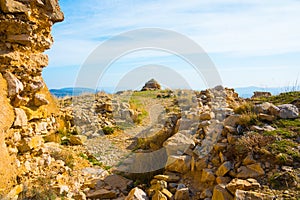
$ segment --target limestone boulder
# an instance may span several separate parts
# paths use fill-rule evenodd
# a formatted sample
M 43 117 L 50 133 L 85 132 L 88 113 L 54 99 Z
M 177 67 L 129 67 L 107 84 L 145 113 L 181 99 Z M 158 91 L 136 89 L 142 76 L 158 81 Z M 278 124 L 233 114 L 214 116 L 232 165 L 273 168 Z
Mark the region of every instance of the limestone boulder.
M 91 192 L 86 195 L 87 198 L 94 199 L 112 199 L 117 197 L 117 196 L 116 192 L 112 190 L 109 190 L 102 188 L 101 189 Z
M 168 200 L 171 199 L 173 199 L 173 194 L 167 189 L 165 188 L 160 191 L 166 196 Z
M 231 194 L 235 195 L 236 190 L 246 190 L 246 191 L 250 190 L 254 190 L 260 188 L 260 184 L 254 179 L 249 179 L 245 180 L 236 178 L 231 181 L 231 182 L 226 185 L 226 189 L 231 192 Z
M 24 88 L 24 87 L 22 83 L 16 76 L 9 72 L 5 73 L 3 77 L 6 79 L 8 87 L 8 95 L 9 97 L 13 97 L 14 95 L 18 94 L 25 89 Z
M 49 102 L 45 96 L 46 95 L 40 94 L 35 94 L 34 97 L 34 105 L 38 107 L 40 106 L 49 104 Z
M 187 188 L 180 188 L 182 189 L 178 189 L 175 194 L 174 196 L 174 200 L 189 200 L 189 189 Z
M 52 22 L 60 22 L 64 20 L 64 15 L 62 11 L 61 11 L 57 0 L 46 0 L 44 6 L 45 4 L 46 11 L 47 9 L 47 14 L 49 18 Z
M 178 132 L 164 142 L 163 145 L 166 149 L 168 155 L 177 155 L 178 153 L 181 154 L 188 150 L 189 148 L 193 148 L 195 146 L 195 142 L 189 137 L 185 134 L 180 132 Z
M 172 171 L 174 172 L 178 172 L 183 174 L 191 169 L 191 156 L 187 155 L 176 156 L 172 155 L 173 156 L 169 156 L 167 162 L 166 166 L 166 170 Z
M 247 165 L 255 164 L 256 162 L 254 159 L 252 154 L 247 155 L 244 159 L 243 158 L 242 164 L 246 166 Z
M 204 183 L 214 183 L 214 182 L 216 178 L 212 169 L 203 169 L 201 175 L 201 179 L 200 181 Z
M 108 176 L 104 179 L 104 181 L 105 183 L 111 187 L 111 188 L 118 189 L 123 192 L 125 192 L 130 185 L 132 184 L 132 180 L 130 180 L 121 176 L 113 174 Z
M 258 117 L 260 118 L 258 119 L 264 120 L 270 122 L 274 121 L 276 118 L 276 116 L 272 115 L 265 114 L 263 113 L 259 113 Z
M 279 114 L 280 110 L 278 107 L 273 104 L 268 102 L 263 102 L 265 103 L 259 104 L 254 106 L 254 111 L 257 113 L 261 113 L 266 114 L 273 115 L 277 116 Z
M 83 145 L 87 140 L 87 136 L 81 135 L 71 135 L 70 138 L 70 144 L 75 145 Z
M 27 6 L 22 3 L 15 0 L 1 0 L 0 2 L 1 10 L 5 13 L 24 13 L 29 11 L 30 10 Z
M 235 127 L 236 127 L 240 119 L 240 115 L 231 115 L 229 116 L 225 119 L 223 123 L 224 123 L 224 126 Z
M 232 195 L 226 190 L 224 185 L 218 185 L 214 187 L 213 193 L 212 200 L 232 200 L 234 199 L 233 195 Z
M 126 200 L 147 200 L 149 199 L 146 193 L 141 189 L 137 187 L 136 187 L 132 189 L 129 193 L 125 199 Z
M 15 108 L 15 114 L 16 118 L 15 116 L 14 126 L 17 127 L 22 127 L 27 126 L 28 122 L 28 119 L 26 114 L 24 110 L 20 108 Z
M 237 178 L 249 178 L 258 177 L 264 175 L 265 173 L 260 163 L 256 163 L 254 164 L 253 164 L 245 166 L 241 166 L 238 170 Z
M 214 118 L 215 116 L 216 115 L 212 112 L 205 112 L 201 114 L 200 115 L 200 120 L 204 121 L 205 120 L 210 120 Z
M 236 191 L 235 196 L 235 200 L 243 200 L 247 199 L 256 200 L 272 200 L 276 197 L 270 195 L 256 192 L 251 191 L 237 190 Z
M 291 104 L 284 104 L 277 107 L 280 109 L 279 116 L 280 118 L 285 119 L 294 119 L 298 117 L 299 115 L 299 111 L 297 107 L 295 105 Z
M 167 189 L 167 183 L 166 181 L 153 179 L 150 183 L 151 185 L 149 189 L 147 191 L 148 195 L 151 196 L 157 191 L 162 191 L 163 189 Z
M 160 191 L 156 191 L 152 197 L 152 200 L 168 200 L 166 196 Z
M 227 174 L 233 167 L 233 164 L 229 161 L 224 162 L 217 170 L 216 173 L 217 176 L 223 176 Z
M 167 182 L 178 182 L 180 180 L 180 176 L 179 176 L 175 174 L 168 174 L 164 175 L 158 175 L 154 176 L 154 178 L 159 180 L 163 180 Z

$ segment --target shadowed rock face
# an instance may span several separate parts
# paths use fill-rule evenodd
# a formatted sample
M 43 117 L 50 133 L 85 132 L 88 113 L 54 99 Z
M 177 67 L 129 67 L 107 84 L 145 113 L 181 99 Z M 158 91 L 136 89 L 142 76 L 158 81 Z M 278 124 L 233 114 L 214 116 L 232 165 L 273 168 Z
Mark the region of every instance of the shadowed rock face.
M 5 138 L 12 127 L 15 120 L 20 116 L 15 116 L 15 110 L 22 111 L 22 109 L 29 110 L 31 109 L 37 112 L 44 106 L 43 110 L 47 110 L 48 115 L 56 111 L 56 107 L 47 88 L 46 87 L 42 78 L 42 70 L 48 63 L 48 56 L 42 53 L 46 50 L 49 49 L 53 42 L 51 34 L 51 28 L 54 23 L 62 21 L 65 18 L 58 4 L 58 0 L 0 0 L 0 94 L 0 101 L 1 105 L 0 120 L 0 178 L 0 194 L 7 192 L 14 183 L 16 174 L 15 171 L 15 157 L 12 153 L 10 156 L 6 143 Z

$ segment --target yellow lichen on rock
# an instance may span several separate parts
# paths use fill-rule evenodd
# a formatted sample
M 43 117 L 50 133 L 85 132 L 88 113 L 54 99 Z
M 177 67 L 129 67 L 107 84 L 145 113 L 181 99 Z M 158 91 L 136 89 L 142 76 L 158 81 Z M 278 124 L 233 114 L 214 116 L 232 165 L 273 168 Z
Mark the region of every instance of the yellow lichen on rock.
M 0 195 L 6 192 L 8 193 L 7 188 L 11 187 L 14 184 L 15 180 L 16 173 L 15 172 L 15 168 L 12 163 L 13 163 L 13 159 L 12 158 L 9 154 L 5 143 L 5 138 L 7 129 L 10 128 L 14 120 L 14 114 L 13 107 L 9 104 L 9 100 L 7 98 L 7 86 L 6 81 L 5 81 L 0 72 L 0 103 L 1 107 L 0 112 L 0 162 Z
M 58 5 L 58 0 L 48 0 L 40 1 L 30 0 L 26 1 L 6 0 L 0 0 L 0 100 L 1 107 L 0 112 L 0 198 L 9 192 L 16 182 L 17 171 L 16 162 L 21 167 L 24 163 L 17 158 L 18 153 L 25 152 L 33 149 L 40 148 L 43 142 L 42 136 L 37 135 L 42 133 L 37 128 L 45 127 L 43 131 L 47 131 L 49 124 L 51 130 L 55 131 L 56 126 L 54 117 L 59 113 L 55 103 L 42 78 L 42 69 L 48 65 L 48 56 L 43 53 L 45 50 L 49 49 L 53 42 L 51 34 L 51 27 L 55 22 L 62 21 L 64 17 Z M 48 125 L 40 125 L 43 123 Z

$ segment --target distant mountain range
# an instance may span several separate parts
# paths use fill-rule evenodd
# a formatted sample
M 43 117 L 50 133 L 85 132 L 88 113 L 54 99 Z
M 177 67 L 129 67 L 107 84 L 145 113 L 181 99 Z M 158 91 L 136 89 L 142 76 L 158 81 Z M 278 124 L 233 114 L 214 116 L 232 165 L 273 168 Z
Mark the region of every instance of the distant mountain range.
M 274 95 L 281 94 L 279 93 L 291 91 L 300 90 L 300 87 L 295 87 L 297 88 L 291 87 L 283 87 L 271 88 L 267 88 L 251 86 L 252 87 L 244 87 L 234 88 L 237 93 L 238 93 L 240 97 L 247 98 L 249 98 L 254 94 L 252 93 L 256 91 L 271 92 L 273 96 Z M 73 96 L 77 96 L 86 93 L 95 93 L 101 90 L 97 90 L 88 88 L 62 88 L 60 89 L 50 89 L 51 94 L 57 97 Z M 111 88 L 104 88 L 104 91 L 108 93 L 112 93 L 113 89 Z
M 76 96 L 86 93 L 93 93 L 97 92 L 93 89 L 87 88 L 63 88 L 59 89 L 50 89 L 50 93 L 55 96 L 58 97 L 72 96 Z

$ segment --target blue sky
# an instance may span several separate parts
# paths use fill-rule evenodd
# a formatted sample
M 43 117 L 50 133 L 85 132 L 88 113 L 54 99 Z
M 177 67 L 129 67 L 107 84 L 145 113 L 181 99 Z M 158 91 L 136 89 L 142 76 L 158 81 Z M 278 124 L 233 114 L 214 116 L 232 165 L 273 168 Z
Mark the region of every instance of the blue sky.
M 65 21 L 54 25 L 52 33 L 55 41 L 51 49 L 46 52 L 49 56 L 50 61 L 48 67 L 44 69 L 43 76 L 49 88 L 71 87 L 76 85 L 77 76 L 88 57 L 99 45 L 115 36 L 131 30 L 143 28 L 159 28 L 174 31 L 184 35 L 201 46 L 213 62 L 218 71 L 224 85 L 230 87 L 258 86 L 263 87 L 272 87 L 293 86 L 300 77 L 300 0 L 274 0 L 270 1 L 260 0 L 243 1 L 231 0 L 216 0 L 208 1 L 190 0 L 186 1 L 178 0 L 167 0 L 161 1 L 149 0 L 145 1 L 131 0 L 126 1 L 116 0 L 60 0 L 60 4 L 65 16 Z M 194 89 L 201 89 L 207 86 L 203 77 L 199 76 L 191 65 L 177 56 L 167 52 L 157 50 L 145 50 L 141 49 L 116 59 L 109 67 L 98 81 L 97 87 L 116 87 L 125 76 L 132 82 L 136 81 L 136 88 L 141 87 L 140 80 L 137 81 L 137 76 L 128 78 L 128 74 L 140 68 L 145 69 L 144 74 L 148 74 L 145 66 L 149 66 L 148 70 L 153 70 L 152 66 L 164 66 L 177 73 Z M 163 83 L 163 77 L 169 75 L 168 70 L 162 70 L 160 76 L 154 77 Z M 176 87 L 180 87 L 181 81 L 174 80 Z M 149 72 L 149 76 L 139 76 L 146 79 L 154 75 Z M 167 42 L 177 44 L 171 38 Z M 173 84 L 165 82 L 166 87 Z M 160 36 L 147 36 L 159 38 Z

